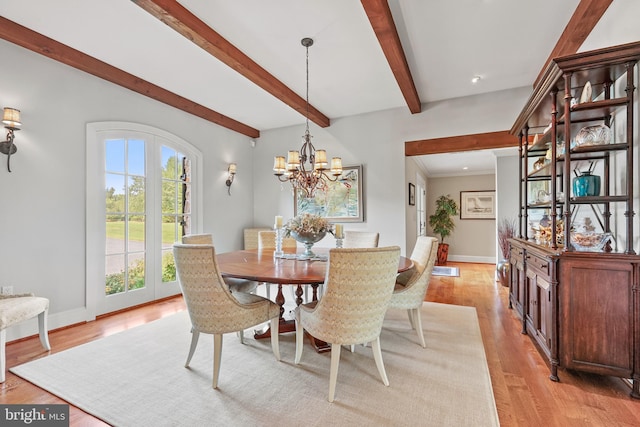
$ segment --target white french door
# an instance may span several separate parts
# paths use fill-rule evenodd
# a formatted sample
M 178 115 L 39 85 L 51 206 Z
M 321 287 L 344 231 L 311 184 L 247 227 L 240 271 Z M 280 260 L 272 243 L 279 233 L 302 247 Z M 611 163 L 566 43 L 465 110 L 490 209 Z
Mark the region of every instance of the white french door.
M 197 201 L 193 193 L 198 181 L 192 178 L 201 161 L 199 152 L 185 142 L 160 130 L 130 123 L 88 124 L 87 169 L 87 306 L 90 314 L 99 315 L 179 293 L 171 247 L 184 234 L 192 232 L 191 227 L 197 223 Z

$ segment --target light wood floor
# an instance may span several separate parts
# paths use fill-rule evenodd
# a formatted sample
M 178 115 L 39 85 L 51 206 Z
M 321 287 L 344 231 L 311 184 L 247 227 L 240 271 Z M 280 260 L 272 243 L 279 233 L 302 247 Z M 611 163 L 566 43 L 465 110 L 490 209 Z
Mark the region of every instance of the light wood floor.
M 488 264 L 448 263 L 461 268 L 461 277 L 432 277 L 426 300 L 436 302 L 476 307 L 478 314 L 501 426 L 640 426 L 640 401 L 629 398 L 629 387 L 617 378 L 560 371 L 560 383 L 555 383 L 548 380 L 549 369 L 529 337 L 520 333 L 520 323 L 508 308 L 507 289 L 494 282 L 494 266 Z M 53 353 L 163 317 L 184 309 L 184 302 L 178 297 L 103 318 L 93 322 L 52 332 L 50 336 Z M 7 378 L 0 390 L 0 404 L 15 403 L 64 403 L 63 401 L 8 372 Z M 7 345 L 7 366 L 11 367 L 46 355 L 36 337 Z M 106 424 L 71 406 L 71 426 L 100 426 Z

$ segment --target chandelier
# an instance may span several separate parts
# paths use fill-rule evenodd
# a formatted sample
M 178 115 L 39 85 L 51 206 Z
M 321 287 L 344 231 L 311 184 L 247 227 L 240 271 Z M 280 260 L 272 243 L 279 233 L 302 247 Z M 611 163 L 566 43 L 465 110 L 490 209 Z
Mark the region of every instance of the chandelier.
M 304 192 L 304 197 L 313 199 L 316 189 L 326 190 L 328 181 L 336 181 L 342 173 L 342 159 L 334 156 L 328 169 L 327 155 L 325 150 L 316 150 L 311 141 L 312 137 L 309 130 L 309 47 L 313 45 L 313 38 L 302 38 L 301 43 L 306 49 L 306 129 L 303 137 L 303 145 L 299 151 L 289 150 L 286 162 L 284 156 L 276 156 L 274 160 L 274 173 L 281 182 L 290 182 L 293 188 Z

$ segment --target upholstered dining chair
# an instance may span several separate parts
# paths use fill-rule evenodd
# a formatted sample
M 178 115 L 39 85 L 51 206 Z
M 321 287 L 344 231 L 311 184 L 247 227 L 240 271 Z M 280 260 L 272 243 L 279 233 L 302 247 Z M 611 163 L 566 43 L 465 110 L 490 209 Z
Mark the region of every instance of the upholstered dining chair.
M 239 292 L 252 293 L 257 289 L 258 282 L 239 278 L 225 277 L 224 280 L 231 292 Z M 213 238 L 212 234 L 189 234 L 182 237 L 182 243 L 187 244 L 200 244 L 213 245 Z
M 267 249 L 275 249 L 276 245 L 275 242 L 276 236 L 276 232 L 272 230 L 266 230 L 258 232 L 258 249 L 262 250 Z M 283 249 L 290 248 L 297 248 L 297 241 L 290 237 L 283 237 L 282 247 Z
M 39 335 L 40 341 L 44 349 L 48 351 L 51 349 L 48 337 L 47 320 L 49 304 L 49 299 L 42 297 L 37 297 L 30 293 L 25 294 L 5 295 L 0 295 L 0 383 L 5 383 L 6 359 L 5 347 L 6 345 L 6 329 L 25 320 L 38 316 Z
M 272 249 L 276 249 L 276 231 L 271 230 L 258 231 L 258 250 Z M 282 247 L 283 250 L 288 248 L 293 249 L 297 248 L 297 241 L 290 237 L 283 238 Z M 266 291 L 267 298 L 270 298 L 270 283 L 264 283 Z
M 196 348 L 200 333 L 212 334 L 214 338 L 213 373 L 213 388 L 217 388 L 220 368 L 223 334 L 231 332 L 241 332 L 245 329 L 270 320 L 272 350 L 277 360 L 280 360 L 279 343 L 278 339 L 280 307 L 267 299 L 257 295 L 239 292 L 231 293 L 223 283 L 216 259 L 215 248 L 211 245 L 193 245 L 176 243 L 173 247 L 173 251 L 179 283 L 183 294 L 192 325 L 192 339 L 185 367 L 188 367 Z
M 394 287 L 400 253 L 400 248 L 396 246 L 379 248 L 330 249 L 325 284 L 325 294 L 319 301 L 301 305 L 296 310 L 296 347 L 295 364 L 300 363 L 303 347 L 303 329 L 314 337 L 331 344 L 331 358 L 328 401 L 333 402 L 334 400 L 341 346 L 371 342 L 375 362 L 379 373 L 385 386 L 389 385 L 382 357 L 380 345 L 380 335 L 383 321 Z
M 398 274 L 394 291 L 388 308 L 406 309 L 408 313 L 410 323 L 413 329 L 416 329 L 421 346 L 426 347 L 422 326 L 421 315 L 421 308 L 425 298 L 432 272 L 437 256 L 438 239 L 434 237 L 419 236 L 410 257 L 414 264 L 413 268 L 404 273 Z
M 260 231 L 270 231 L 272 228 L 262 227 L 255 227 L 251 228 L 246 228 L 243 230 L 244 244 L 244 250 L 254 249 L 258 249 L 258 235 Z
M 350 231 L 344 230 L 343 248 L 367 248 L 378 247 L 379 233 L 375 232 L 355 231 Z

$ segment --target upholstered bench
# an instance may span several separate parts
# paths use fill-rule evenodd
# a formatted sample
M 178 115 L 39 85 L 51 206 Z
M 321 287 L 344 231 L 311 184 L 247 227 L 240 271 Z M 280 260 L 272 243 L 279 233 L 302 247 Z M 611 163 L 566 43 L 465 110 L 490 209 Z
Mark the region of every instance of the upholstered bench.
M 5 382 L 6 360 L 5 350 L 6 340 L 6 328 L 38 315 L 39 335 L 42 346 L 47 350 L 51 349 L 48 338 L 47 323 L 47 317 L 49 305 L 49 299 L 41 297 L 36 297 L 30 293 L 25 294 L 7 295 L 0 295 L 0 383 Z

